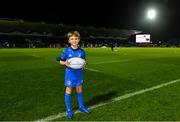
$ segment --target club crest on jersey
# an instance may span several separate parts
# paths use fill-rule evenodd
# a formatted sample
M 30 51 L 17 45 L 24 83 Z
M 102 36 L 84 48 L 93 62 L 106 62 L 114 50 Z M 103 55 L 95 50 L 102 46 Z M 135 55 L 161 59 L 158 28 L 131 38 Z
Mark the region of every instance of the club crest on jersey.
M 69 53 L 69 57 L 72 57 L 71 53 L 70 55 Z
M 71 81 L 67 81 L 67 84 L 70 85 L 73 83 Z
M 79 52 L 78 55 L 79 59 L 81 56 L 81 54 Z

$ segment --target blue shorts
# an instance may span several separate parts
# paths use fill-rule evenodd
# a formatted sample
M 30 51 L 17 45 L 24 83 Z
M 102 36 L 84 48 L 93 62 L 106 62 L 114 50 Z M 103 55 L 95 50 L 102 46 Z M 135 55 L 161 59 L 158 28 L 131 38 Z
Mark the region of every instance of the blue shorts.
M 81 79 L 76 79 L 70 80 L 66 79 L 65 82 L 64 86 L 65 85 L 67 87 L 74 87 L 81 86 L 83 82 L 83 80 Z

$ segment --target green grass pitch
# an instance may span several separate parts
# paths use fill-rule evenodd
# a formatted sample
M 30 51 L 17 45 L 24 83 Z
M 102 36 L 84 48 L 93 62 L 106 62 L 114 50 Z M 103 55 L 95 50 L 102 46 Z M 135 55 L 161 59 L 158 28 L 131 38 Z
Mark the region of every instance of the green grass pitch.
M 41 49 L 0 49 L 0 121 L 15 120 L 15 121 L 22 120 L 38 120 L 49 116 L 58 114 L 60 112 L 65 112 L 64 99 L 64 79 L 65 67 L 58 64 L 55 60 L 55 56 L 61 54 L 63 49 L 48 49 L 43 48 Z M 85 48 L 88 63 L 84 73 L 84 80 L 83 89 L 85 102 L 88 107 L 102 103 L 123 95 L 171 81 L 176 79 L 180 79 L 180 48 L 116 48 L 114 52 L 111 52 L 110 48 Z M 81 113 L 75 114 L 73 120 L 89 120 L 93 121 L 98 120 L 138 120 L 150 121 L 152 120 L 161 121 L 159 120 L 168 121 L 174 120 L 176 121 L 180 121 L 180 82 L 162 88 L 118 101 L 93 109 L 91 114 L 87 115 Z M 76 94 L 74 89 L 72 99 L 73 110 L 78 109 Z M 55 120 L 68 120 L 64 117 Z

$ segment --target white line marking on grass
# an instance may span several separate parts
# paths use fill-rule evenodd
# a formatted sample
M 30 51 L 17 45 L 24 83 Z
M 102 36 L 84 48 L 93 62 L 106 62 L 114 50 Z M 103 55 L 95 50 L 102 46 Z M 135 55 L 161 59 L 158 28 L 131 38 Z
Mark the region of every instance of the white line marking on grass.
M 95 105 L 90 107 L 89 109 L 91 109 L 91 110 L 96 108 L 102 106 L 109 104 L 113 102 L 119 101 L 127 98 L 133 97 L 133 96 L 145 93 L 151 91 L 167 86 L 175 83 L 180 81 L 180 79 L 175 79 L 177 80 L 172 80 L 172 81 L 160 84 L 150 88 L 146 88 L 138 91 L 127 94 L 126 94 L 122 96 L 117 97 L 109 101 Z M 37 120 L 38 121 L 49 121 L 64 117 L 66 116 L 66 114 L 64 111 L 63 113 L 59 113 L 56 115 L 52 115 L 47 117 L 43 119 Z M 77 110 L 73 113 L 75 114 L 81 112 Z
M 93 65 L 96 64 L 105 64 L 112 63 L 125 62 L 130 60 L 125 59 L 123 60 L 117 60 L 107 61 L 101 62 L 91 63 L 89 63 Z M 97 70 L 98 69 L 88 68 L 84 68 L 90 71 L 98 72 L 102 72 L 101 71 Z
M 98 70 L 97 69 L 89 68 L 84 68 L 87 70 L 95 72 L 102 72 Z
M 117 60 L 107 61 L 101 62 L 91 63 L 89 63 L 93 65 L 96 64 L 105 64 L 112 63 L 125 62 L 130 60 L 125 59 L 123 60 Z M 98 72 L 102 72 L 98 70 L 93 68 L 84 68 L 90 71 Z
M 41 58 L 40 57 L 39 55 L 32 54 L 34 55 L 30 55 L 37 58 Z
M 93 63 L 88 63 L 92 65 L 95 64 L 104 64 L 113 63 L 124 62 L 131 61 L 127 59 L 123 59 L 125 60 L 118 60 L 106 61 Z

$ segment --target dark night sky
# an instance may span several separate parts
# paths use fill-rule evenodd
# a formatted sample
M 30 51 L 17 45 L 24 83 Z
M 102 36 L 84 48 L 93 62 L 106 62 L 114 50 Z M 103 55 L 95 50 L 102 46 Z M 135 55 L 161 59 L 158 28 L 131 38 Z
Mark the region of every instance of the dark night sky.
M 156 39 L 165 39 L 180 38 L 179 32 L 180 22 L 180 4 L 178 4 L 178 0 L 105 0 L 107 1 L 99 0 L 94 1 L 90 0 L 84 0 L 84 2 L 76 0 L 77 1 L 70 0 L 62 1 L 57 2 L 50 0 L 46 2 L 42 1 L 36 2 L 38 1 L 26 1 L 22 2 L 14 1 L 14 2 L 6 0 L 7 1 L 0 4 L 0 18 L 21 18 L 25 20 L 42 21 L 53 23 L 61 23 L 71 25 L 89 26 L 102 27 L 110 27 L 124 29 L 136 29 L 146 31 L 150 31 L 150 22 L 146 17 L 146 12 L 148 8 L 155 8 L 157 11 L 157 17 L 152 23 L 152 30 L 153 34 Z

